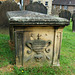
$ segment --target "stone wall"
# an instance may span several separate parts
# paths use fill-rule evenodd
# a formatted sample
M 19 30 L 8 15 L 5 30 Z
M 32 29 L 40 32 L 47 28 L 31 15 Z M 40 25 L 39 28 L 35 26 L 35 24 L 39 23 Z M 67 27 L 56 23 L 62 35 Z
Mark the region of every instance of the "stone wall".
M 68 6 L 68 10 L 73 14 L 73 10 L 75 9 L 75 6 Z
M 63 5 L 61 10 L 60 7 L 61 6 L 56 6 L 52 5 L 52 12 L 51 10 L 52 15 L 58 15 L 61 11 L 63 9 Z

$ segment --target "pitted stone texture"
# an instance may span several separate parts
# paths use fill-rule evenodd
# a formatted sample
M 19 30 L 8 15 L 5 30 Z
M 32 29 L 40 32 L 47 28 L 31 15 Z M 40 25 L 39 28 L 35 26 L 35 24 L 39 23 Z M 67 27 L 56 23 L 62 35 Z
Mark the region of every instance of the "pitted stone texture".
M 41 24 L 46 25 L 60 25 L 58 24 L 63 25 L 68 25 L 69 23 L 70 22 L 66 19 L 61 18 L 52 16 L 50 15 L 43 14 L 35 12 L 29 11 L 12 11 L 7 13 L 8 18 L 11 23 L 15 23 L 28 24 L 29 25 L 30 24 L 34 25 L 32 24 L 39 25 L 43 25 Z

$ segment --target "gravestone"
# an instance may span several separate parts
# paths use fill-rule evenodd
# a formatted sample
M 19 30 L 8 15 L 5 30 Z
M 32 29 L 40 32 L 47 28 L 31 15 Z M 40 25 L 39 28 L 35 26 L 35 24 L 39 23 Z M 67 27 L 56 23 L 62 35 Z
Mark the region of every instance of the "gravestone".
M 39 13 L 30 11 L 22 10 L 24 11 L 12 11 L 7 13 L 8 19 L 9 19 L 10 27 L 10 41 L 12 41 L 15 45 L 15 53 L 16 57 L 15 59 L 16 65 L 21 65 L 25 67 L 40 66 L 44 65 L 45 64 L 57 66 L 59 66 L 60 51 L 61 49 L 62 33 L 64 27 L 68 25 L 69 25 L 69 21 L 68 20 L 57 17 L 56 17 L 49 15 Z
M 72 31 L 75 32 L 75 11 L 72 16 L 73 25 L 72 26 Z
M 16 11 L 20 10 L 18 6 L 15 2 L 7 1 L 3 2 L 0 6 L 0 27 L 8 27 L 8 20 L 6 15 L 7 11 Z
M 70 11 L 64 10 L 63 10 L 59 13 L 59 17 L 65 18 L 69 20 L 70 20 L 71 16 L 71 15 Z
M 26 10 L 31 11 L 38 12 L 42 13 L 47 14 L 47 9 L 42 3 L 34 2 L 35 3 L 31 3 L 25 7 Z
M 1 0 L 0 3 L 1 4 L 2 4 Z

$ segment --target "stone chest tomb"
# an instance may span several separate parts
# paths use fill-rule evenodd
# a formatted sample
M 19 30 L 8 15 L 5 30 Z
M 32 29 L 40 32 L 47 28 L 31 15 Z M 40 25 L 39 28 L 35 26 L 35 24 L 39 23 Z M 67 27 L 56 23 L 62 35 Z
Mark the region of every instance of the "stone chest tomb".
M 49 65 L 54 65 L 59 66 L 60 51 L 61 47 L 62 36 L 63 28 L 68 25 L 69 25 L 69 24 L 68 20 L 57 17 L 56 17 L 49 15 L 39 13 L 35 12 L 27 11 L 11 11 L 7 13 L 7 15 L 9 20 L 10 26 L 9 24 L 10 37 L 10 41 L 15 43 L 15 52 L 16 58 L 15 56 L 16 62 L 15 60 L 16 64 L 16 65 L 29 66 L 36 66 L 40 65 L 40 66 L 44 64 L 45 63 L 47 63 Z

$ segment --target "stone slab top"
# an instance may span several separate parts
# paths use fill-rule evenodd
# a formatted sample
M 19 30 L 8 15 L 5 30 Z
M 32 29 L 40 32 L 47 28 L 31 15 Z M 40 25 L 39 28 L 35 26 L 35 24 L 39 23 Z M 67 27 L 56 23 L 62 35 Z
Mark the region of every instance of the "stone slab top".
M 16 25 L 20 24 L 21 25 L 47 25 L 60 26 L 58 25 L 62 26 L 69 25 L 69 21 L 66 19 L 62 18 L 49 15 L 35 12 L 23 10 L 24 11 L 13 11 L 7 12 L 7 16 L 10 23 L 11 24 L 15 24 L 13 25 L 17 24 Z

